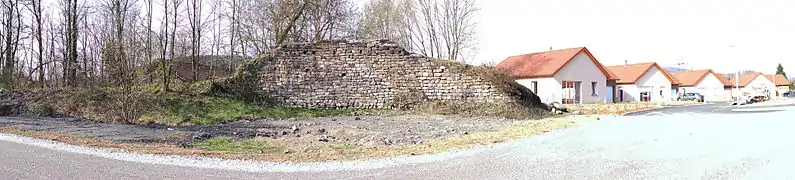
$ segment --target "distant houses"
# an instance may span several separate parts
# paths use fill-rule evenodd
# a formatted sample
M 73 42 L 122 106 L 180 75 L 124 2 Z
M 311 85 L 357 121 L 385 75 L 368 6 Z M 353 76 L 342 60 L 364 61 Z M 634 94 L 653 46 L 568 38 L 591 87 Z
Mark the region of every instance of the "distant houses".
M 784 93 L 789 92 L 790 87 L 789 87 L 791 82 L 788 79 L 788 78 L 783 75 L 779 74 L 775 74 L 777 75 L 766 75 L 766 79 L 767 78 L 775 84 L 776 88 L 776 92 L 777 96 L 783 96 Z
M 613 102 L 632 102 L 636 101 L 647 102 L 654 102 L 675 100 L 676 91 L 672 89 L 673 84 L 678 86 L 679 82 L 674 80 L 674 78 L 656 63 L 650 62 L 651 63 L 629 64 L 614 66 L 608 66 L 607 68 L 619 78 L 616 83 L 617 85 L 617 89 L 616 100 Z
M 704 96 L 704 101 L 723 101 L 731 98 L 725 92 L 725 83 L 720 79 L 719 79 L 717 74 L 710 69 L 703 70 L 699 70 L 679 72 L 672 72 L 671 74 L 681 83 L 679 87 L 679 94 L 690 93 L 698 93 Z
M 495 66 L 495 68 L 505 71 L 508 75 L 515 77 L 517 82 L 526 87 L 538 95 L 542 102 L 559 102 L 565 104 L 598 103 L 612 102 L 613 86 L 607 82 L 614 82 L 617 78 L 590 53 L 587 48 L 580 47 L 513 56 L 509 57 Z
M 518 83 L 526 87 L 538 95 L 544 103 L 559 102 L 565 104 L 611 103 L 632 102 L 659 102 L 676 101 L 682 95 L 686 93 L 698 93 L 703 95 L 705 101 L 730 101 L 733 97 L 744 96 L 779 96 L 788 90 L 789 82 L 786 77 L 779 75 L 766 75 L 759 73 L 743 74 L 738 77 L 730 77 L 716 73 L 710 69 L 670 72 L 654 62 L 605 66 L 596 59 L 586 47 L 580 47 L 512 56 L 497 64 L 494 68 L 501 70 L 514 77 Z
M 732 96 L 776 96 L 775 91 L 775 86 L 771 80 L 767 78 L 761 73 L 755 73 L 751 74 L 742 74 L 737 77 L 728 78 L 728 85 L 734 83 L 732 90 Z

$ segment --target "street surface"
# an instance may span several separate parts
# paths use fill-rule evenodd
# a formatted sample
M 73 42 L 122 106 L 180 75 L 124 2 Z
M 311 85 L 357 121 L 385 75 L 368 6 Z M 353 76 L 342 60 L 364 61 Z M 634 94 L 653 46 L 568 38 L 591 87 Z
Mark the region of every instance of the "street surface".
M 697 106 L 675 107 L 633 114 L 629 116 L 610 118 L 561 131 L 473 150 L 462 155 L 426 163 L 412 163 L 373 169 L 312 172 L 292 172 L 260 173 L 222 170 L 166 165 L 158 165 L 116 160 L 76 153 L 59 151 L 0 140 L 0 179 L 612 179 L 795 179 L 795 138 L 795 107 L 775 105 L 760 112 L 734 112 L 723 103 Z

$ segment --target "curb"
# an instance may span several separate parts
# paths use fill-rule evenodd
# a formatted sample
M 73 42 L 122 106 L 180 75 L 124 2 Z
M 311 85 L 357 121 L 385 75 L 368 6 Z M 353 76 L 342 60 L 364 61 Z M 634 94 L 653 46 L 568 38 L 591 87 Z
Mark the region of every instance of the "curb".
M 654 110 L 666 108 L 667 107 L 662 107 L 658 108 L 655 108 L 643 110 L 639 110 L 627 112 L 621 114 L 618 116 L 626 116 L 628 114 L 637 113 L 641 112 Z

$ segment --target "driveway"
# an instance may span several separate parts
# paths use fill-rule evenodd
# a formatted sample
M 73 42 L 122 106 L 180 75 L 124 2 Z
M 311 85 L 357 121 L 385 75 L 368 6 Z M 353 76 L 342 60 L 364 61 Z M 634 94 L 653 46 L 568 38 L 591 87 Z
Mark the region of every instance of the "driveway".
M 696 105 L 671 106 L 658 109 L 628 113 L 623 116 L 658 116 L 681 115 L 713 114 L 738 114 L 759 113 L 763 113 L 781 111 L 785 108 L 795 106 L 795 101 L 789 100 L 790 101 L 778 102 L 765 102 L 747 105 L 736 106 L 729 103 L 712 103 Z
M 301 169 L 293 169 L 263 164 L 237 171 L 196 168 L 201 167 L 214 167 L 203 163 L 218 163 L 218 161 L 207 161 L 188 158 L 166 158 L 161 162 L 153 162 L 150 156 L 144 157 L 148 163 L 142 163 L 116 158 L 73 150 L 66 151 L 58 148 L 41 148 L 49 144 L 34 143 L 5 135 L 0 135 L 0 179 L 790 179 L 795 178 L 795 144 L 795 131 L 791 131 L 795 124 L 795 107 L 786 107 L 779 111 L 756 113 L 729 112 L 725 113 L 695 113 L 715 110 L 726 106 L 715 104 L 686 109 L 662 110 L 660 114 L 645 116 L 641 115 L 607 118 L 581 126 L 530 138 L 464 151 L 436 155 L 395 158 L 386 160 L 361 162 L 341 168 L 327 168 L 341 165 L 324 163 L 296 165 Z

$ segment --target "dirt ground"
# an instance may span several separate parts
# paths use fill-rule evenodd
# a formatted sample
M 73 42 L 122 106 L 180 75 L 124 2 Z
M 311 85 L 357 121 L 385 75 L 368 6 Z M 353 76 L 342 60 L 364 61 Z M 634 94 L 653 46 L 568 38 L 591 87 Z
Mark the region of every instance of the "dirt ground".
M 279 120 L 275 119 L 241 119 L 229 121 L 218 125 L 211 125 L 180 127 L 150 126 L 119 124 L 110 124 L 77 118 L 40 118 L 6 117 L 0 118 L 0 126 L 8 126 L 26 130 L 46 131 L 67 133 L 82 136 L 120 142 L 161 142 L 178 144 L 185 146 L 190 143 L 203 141 L 215 137 L 230 137 L 235 139 L 267 138 L 287 142 L 313 140 L 324 142 L 340 142 L 351 145 L 364 146 L 383 146 L 413 144 L 421 144 L 428 141 L 439 140 L 475 132 L 500 130 L 518 121 L 503 118 L 489 117 L 474 117 L 401 115 L 399 116 L 353 116 Z
M 16 134 L 59 141 L 84 146 L 122 149 L 141 153 L 200 156 L 231 159 L 248 159 L 281 162 L 316 162 L 338 160 L 351 160 L 435 153 L 493 143 L 539 134 L 575 125 L 583 119 L 594 120 L 597 116 L 577 116 L 553 118 L 538 120 L 514 120 L 491 117 L 426 116 L 411 115 L 395 115 L 391 116 L 362 116 L 275 120 L 271 119 L 236 120 L 217 125 L 181 127 L 148 126 L 138 125 L 110 124 L 75 118 L 40 118 L 0 117 L 0 132 Z M 256 141 L 268 146 L 266 151 L 253 152 L 249 151 L 214 151 L 191 145 L 200 142 L 205 142 L 214 137 L 231 137 L 235 142 Z

